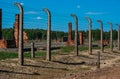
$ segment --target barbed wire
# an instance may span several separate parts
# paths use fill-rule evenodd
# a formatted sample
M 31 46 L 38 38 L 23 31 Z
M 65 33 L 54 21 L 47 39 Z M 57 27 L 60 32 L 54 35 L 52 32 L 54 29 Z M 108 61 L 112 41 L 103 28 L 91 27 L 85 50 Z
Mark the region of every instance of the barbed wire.
M 32 7 L 27 5 L 23 5 L 24 11 L 24 27 L 27 28 L 28 28 L 28 24 L 30 28 L 41 28 L 46 29 L 47 27 L 47 14 L 43 11 L 42 10 L 42 9 Z M 66 29 L 67 32 L 68 27 L 68 23 L 71 22 L 73 23 L 72 25 L 74 26 L 72 27 L 74 31 L 75 24 L 74 24 L 74 19 L 69 15 L 71 14 L 59 13 L 55 12 L 51 12 L 51 14 L 52 18 L 51 16 L 52 21 L 51 19 L 52 23 L 51 21 L 52 28 L 53 30 L 57 29 L 56 30 L 58 29 L 64 31 L 63 29 Z M 13 25 L 15 21 L 15 14 L 18 14 L 19 12 L 18 8 L 13 4 L 15 3 L 11 3 L 7 1 L 3 1 L 1 0 L 0 3 L 2 3 L 4 6 L 2 11 L 3 11 L 3 27 L 6 26 L 13 26 Z M 88 22 L 85 18 L 84 16 L 78 15 L 78 26 L 79 30 L 88 30 Z M 96 21 L 99 19 L 96 19 L 97 17 L 92 18 L 94 17 L 90 18 L 92 19 L 92 29 L 97 29 L 97 28 L 99 29 L 100 28 L 100 24 Z M 108 26 L 107 21 L 104 21 L 103 24 L 103 29 L 105 30 L 109 30 L 109 24 Z M 20 0 L 16 0 L 19 2 L 23 2 L 23 0 L 22 1 Z M 118 27 L 112 27 L 115 29 Z M 9 10 L 5 10 L 7 9 L 9 8 Z M 34 13 L 34 11 L 36 12 L 38 13 Z M 7 5 L 4 5 L 5 3 Z M 2 6 L 1 4 L 0 8 Z M 31 10 L 31 14 L 30 12 Z M 33 10 L 33 14 L 32 12 Z

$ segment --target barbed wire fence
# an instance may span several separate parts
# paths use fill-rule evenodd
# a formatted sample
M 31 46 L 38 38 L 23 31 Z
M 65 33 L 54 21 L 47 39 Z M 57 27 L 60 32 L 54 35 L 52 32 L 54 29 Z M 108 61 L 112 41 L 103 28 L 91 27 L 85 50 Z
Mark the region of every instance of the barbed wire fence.
M 23 5 L 24 13 L 24 31 L 27 32 L 28 39 L 28 43 L 24 45 L 27 46 L 25 47 L 30 46 L 30 43 L 33 42 L 35 43 L 35 47 L 45 47 L 46 49 L 47 35 L 47 24 L 48 18 L 47 20 L 47 15 L 42 9 L 36 8 L 22 4 Z M 75 23 L 73 19 L 70 15 L 71 14 L 65 14 L 53 12 L 51 12 L 51 41 L 53 47 L 56 46 L 64 46 L 68 44 L 66 43 L 64 43 L 63 38 L 66 37 L 67 37 L 68 40 L 68 32 L 69 28 L 68 27 L 68 23 L 72 22 L 72 40 L 74 40 Z M 9 32 L 13 32 L 13 30 L 11 31 L 8 30 L 11 28 L 13 28 L 15 20 L 15 15 L 20 13 L 17 7 L 12 3 L 5 1 L 0 1 L 2 4 L 0 7 L 2 8 L 2 28 L 10 28 L 6 31 Z M 85 16 L 77 15 L 78 19 L 78 32 L 86 32 L 83 37 L 85 39 L 83 39 L 85 43 L 87 42 L 86 46 L 87 45 L 88 47 L 88 36 L 87 32 L 89 29 L 88 25 L 89 26 L 88 22 L 85 18 Z M 93 18 L 92 16 L 92 28 L 93 30 L 100 29 L 100 24 L 96 21 L 100 19 L 95 19 L 98 17 Z M 103 31 L 106 32 L 107 30 L 107 33 L 110 29 L 109 30 L 107 29 L 111 27 L 109 25 L 106 20 L 105 22 L 104 20 L 103 25 Z M 4 39 L 13 39 L 13 35 L 8 33 L 10 37 L 3 36 Z M 95 41 L 94 38 L 95 35 L 93 31 L 92 34 L 92 42 L 95 43 L 97 42 Z M 105 35 L 104 38 L 105 39 L 109 40 L 110 37 L 105 38 Z M 16 1 L 19 2 L 23 2 L 23 0 L 22 1 L 18 0 Z M 114 31 L 117 27 L 114 27 L 113 25 L 113 27 Z M 33 31 L 34 29 L 36 32 L 35 34 Z M 116 39 L 115 39 L 114 43 L 115 41 L 115 45 L 116 43 Z M 4 32 L 3 30 L 3 34 L 5 34 Z M 4 8 L 3 6 L 4 4 Z M 114 32 L 116 33 L 118 32 Z M 118 34 L 114 34 L 116 35 Z M 8 5 L 5 5 L 6 4 Z M 116 37 L 117 39 L 117 36 Z M 98 39 L 97 40 L 98 42 Z

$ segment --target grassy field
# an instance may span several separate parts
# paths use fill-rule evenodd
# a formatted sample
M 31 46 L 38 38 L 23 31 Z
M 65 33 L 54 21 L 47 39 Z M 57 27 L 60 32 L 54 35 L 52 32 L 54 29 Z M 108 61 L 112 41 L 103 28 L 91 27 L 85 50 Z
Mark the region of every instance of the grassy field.
M 19 66 L 18 59 L 18 55 L 17 53 L 7 52 L 0 52 L 0 69 L 1 73 L 0 74 L 0 78 L 5 79 L 25 79 L 64 79 L 62 78 L 69 79 L 73 79 L 74 77 L 77 79 L 81 78 L 82 77 L 86 77 L 87 72 L 88 74 L 88 76 L 94 74 L 94 71 L 93 73 L 90 71 L 93 71 L 97 69 L 96 63 L 97 61 L 97 55 L 98 57 L 96 50 L 100 50 L 100 47 L 93 47 L 93 55 L 88 55 L 88 47 L 79 46 L 78 48 L 79 52 L 79 56 L 74 56 L 74 46 L 67 46 L 65 47 L 61 47 L 60 49 L 54 50 L 51 51 L 52 55 L 52 59 L 51 61 L 47 61 L 45 60 L 46 56 L 46 50 L 38 51 L 40 52 L 35 52 L 35 58 L 31 58 L 31 54 L 30 51 L 26 52 L 24 52 L 24 66 Z M 114 49 L 114 53 L 109 53 L 111 52 L 107 49 L 108 47 L 105 48 L 105 53 L 101 53 L 101 58 L 100 56 L 101 62 L 101 63 L 100 67 L 103 68 L 110 66 L 113 66 L 113 63 L 115 68 L 115 63 L 117 63 L 117 66 L 120 60 L 119 55 L 120 57 L 120 53 L 118 50 Z M 114 72 L 117 70 L 113 71 Z M 107 70 L 108 72 L 108 69 Z M 95 72 L 96 74 L 96 71 Z
M 11 58 L 18 58 L 18 54 L 17 53 L 7 52 L 0 52 L 0 60 L 3 60 Z M 35 56 L 45 56 L 47 54 L 44 52 L 37 52 L 36 51 Z M 31 56 L 30 52 L 25 52 L 24 55 L 25 58 L 30 58 Z
M 52 55 L 61 54 L 61 53 L 64 54 L 68 54 L 74 51 L 74 46 L 63 46 L 65 47 L 61 47 L 60 50 L 58 50 L 54 52 L 52 50 Z M 18 54 L 17 53 L 7 52 L 0 52 L 0 60 L 3 60 L 11 58 L 18 58 Z M 46 51 L 41 51 L 43 52 L 35 52 L 35 56 L 38 57 L 45 57 L 46 55 Z M 80 51 L 84 51 L 88 50 L 88 47 L 79 46 L 78 49 Z M 30 58 L 31 56 L 30 52 L 25 52 L 24 55 L 25 58 Z M 93 47 L 93 49 L 100 49 L 100 47 Z M 107 47 L 106 47 L 104 48 L 109 48 Z

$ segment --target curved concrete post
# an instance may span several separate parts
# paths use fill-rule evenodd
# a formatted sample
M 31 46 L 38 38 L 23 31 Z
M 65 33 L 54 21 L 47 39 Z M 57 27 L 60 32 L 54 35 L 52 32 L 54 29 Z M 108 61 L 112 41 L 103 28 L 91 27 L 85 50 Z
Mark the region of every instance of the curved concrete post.
M 0 41 L 2 38 L 2 9 L 0 7 Z
M 43 12 L 44 10 L 47 14 L 48 16 L 48 22 L 47 35 L 47 49 L 46 60 L 51 61 L 51 15 L 50 11 L 46 8 L 43 8 Z
M 13 4 L 18 7 L 20 12 L 19 19 L 19 42 L 18 53 L 19 57 L 18 55 L 19 59 L 19 64 L 22 65 L 24 64 L 24 60 L 23 51 L 23 8 L 21 4 L 16 2 Z
M 75 14 L 71 14 L 71 15 L 74 19 L 75 23 L 75 55 L 78 56 L 78 19 L 76 15 Z
M 120 25 L 118 24 L 115 25 L 118 26 L 118 50 L 120 50 Z
M 112 33 L 113 35 L 112 23 L 110 22 L 107 23 L 110 24 L 110 49 L 112 53 L 113 51 L 113 37 Z
M 91 18 L 87 17 L 84 17 L 88 20 L 89 24 L 89 54 L 92 55 L 92 31 L 91 33 L 92 27 L 92 22 Z
M 97 20 L 97 22 L 101 23 L 100 24 L 101 36 L 101 53 L 105 52 L 104 51 L 103 45 L 104 47 L 103 40 L 103 24 L 101 20 Z

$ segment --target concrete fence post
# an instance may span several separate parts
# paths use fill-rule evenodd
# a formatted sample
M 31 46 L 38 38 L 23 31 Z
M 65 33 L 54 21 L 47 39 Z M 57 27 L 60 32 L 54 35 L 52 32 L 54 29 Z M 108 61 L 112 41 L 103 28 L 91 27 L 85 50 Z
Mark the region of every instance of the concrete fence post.
M 72 18 L 73 17 L 75 21 L 75 55 L 78 56 L 78 19 L 76 15 L 75 14 L 71 14 Z
M 115 24 L 118 26 L 118 50 L 120 50 L 120 25 L 119 24 Z
M 47 49 L 46 60 L 51 61 L 51 15 L 50 11 L 46 8 L 43 8 L 43 12 L 44 10 L 47 14 L 48 16 L 48 22 L 47 35 Z
M 97 20 L 97 22 L 101 23 L 100 24 L 101 36 L 100 34 L 101 38 L 101 53 L 105 52 L 104 51 L 103 45 L 104 47 L 103 40 L 103 24 L 101 20 Z
M 24 64 L 23 48 L 23 8 L 21 4 L 16 2 L 13 4 L 18 7 L 20 12 L 19 19 L 19 45 L 18 50 L 19 64 L 22 65 Z
M 112 23 L 110 22 L 107 23 L 110 24 L 110 51 L 113 52 L 113 34 Z
M 88 20 L 89 24 L 89 54 L 92 55 L 92 31 L 91 33 L 92 29 L 92 22 L 91 18 L 88 17 L 84 17 Z
M 2 39 L 2 9 L 0 9 L 0 39 Z
M 34 42 L 32 42 L 31 45 L 31 58 L 35 58 L 34 46 Z

